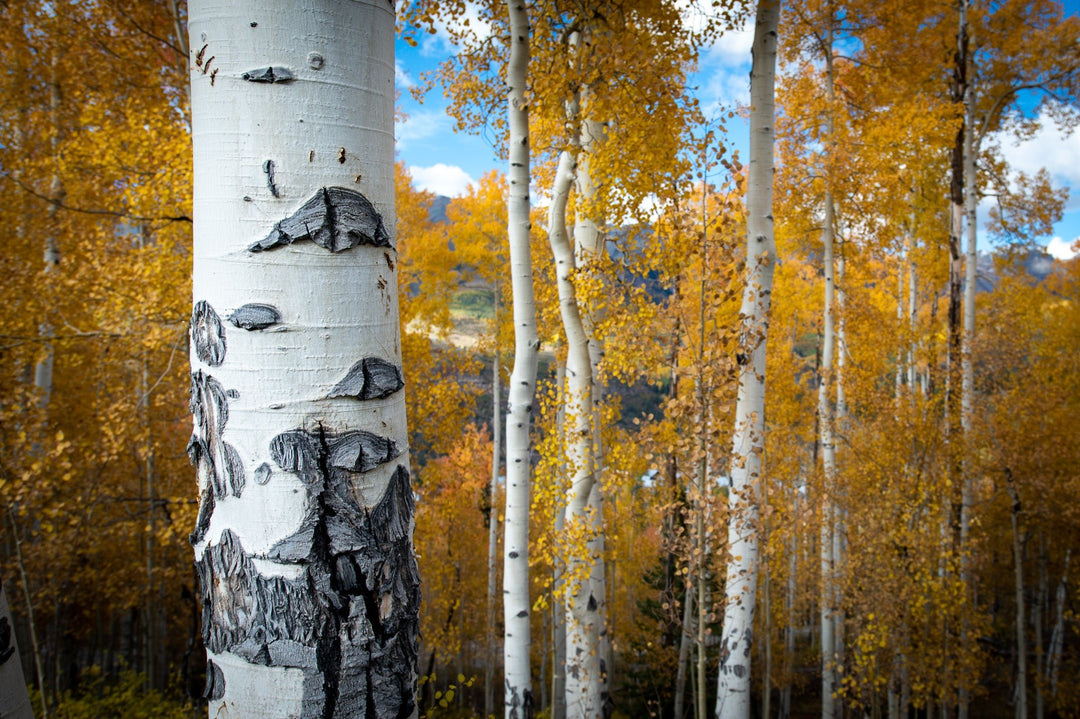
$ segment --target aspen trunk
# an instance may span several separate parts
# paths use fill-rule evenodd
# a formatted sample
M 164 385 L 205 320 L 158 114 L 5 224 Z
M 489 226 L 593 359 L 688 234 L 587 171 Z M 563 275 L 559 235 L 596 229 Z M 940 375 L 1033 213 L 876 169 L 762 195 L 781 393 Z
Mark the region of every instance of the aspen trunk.
M 530 36 L 529 18 L 523 0 L 507 0 L 511 37 L 510 57 L 507 68 L 509 144 L 509 166 L 508 231 L 512 280 L 513 313 L 515 333 L 515 354 L 509 392 L 506 444 L 507 452 L 507 472 L 504 541 L 504 655 L 505 691 L 504 707 L 506 719 L 527 719 L 532 713 L 530 650 L 531 646 L 530 623 L 528 528 L 531 463 L 530 450 L 530 427 L 538 360 L 538 345 L 529 240 L 529 195 L 530 173 L 529 116 L 525 98 Z
M 552 687 L 552 706 L 551 719 L 566 719 L 566 616 L 564 608 L 557 602 L 552 602 L 553 650 Z M 558 397 L 558 407 L 556 417 L 556 432 L 559 437 L 565 436 L 565 406 L 566 368 L 564 363 L 558 360 L 558 352 L 556 352 L 556 377 Z M 561 557 L 555 556 L 554 561 L 554 596 L 559 597 L 565 592 L 564 581 L 565 565 Z M 565 504 L 557 498 L 554 513 L 554 530 L 556 536 L 562 536 L 565 525 Z M 560 461 L 559 466 L 560 481 L 566 475 L 566 464 Z
M 1057 697 L 1058 678 L 1062 652 L 1064 629 L 1064 607 L 1067 597 L 1067 580 L 1071 556 L 1071 550 L 1067 550 L 1061 580 L 1057 588 L 1055 599 L 1055 624 L 1051 636 L 1050 645 L 1048 651 L 1047 676 L 1047 682 L 1052 699 Z
M 833 432 L 834 418 L 829 389 L 833 379 L 833 358 L 835 343 L 835 286 L 833 232 L 834 213 L 832 193 L 828 189 L 825 194 L 825 217 L 822 238 L 824 249 L 824 336 L 822 344 L 818 394 L 818 412 L 824 476 L 823 495 L 821 499 L 821 580 L 820 595 L 822 702 L 822 719 L 834 719 L 837 711 L 835 697 L 838 681 L 836 667 L 836 616 L 834 576 L 836 543 L 834 536 L 837 511 L 835 506 L 836 486 L 836 456 Z
M 1018 492 L 1011 485 L 1008 490 L 1012 505 L 1010 513 L 1015 580 L 1014 586 L 1016 607 L 1015 634 L 1017 653 L 1017 675 L 1015 719 L 1027 719 L 1027 655 L 1025 633 L 1025 609 L 1023 563 L 1023 543 L 1019 523 L 1022 509 Z M 1009 482 L 1013 482 L 1010 475 Z
M 748 719 L 751 711 L 750 657 L 757 574 L 758 494 L 764 453 L 765 355 L 775 257 L 772 210 L 775 104 L 774 86 L 779 7 L 777 0 L 759 0 L 754 34 L 751 79 L 750 151 L 747 190 L 747 236 L 746 281 L 740 313 L 742 320 L 737 359 L 739 364 L 738 391 L 731 468 L 730 517 L 728 531 L 728 560 L 725 585 L 725 603 L 716 711 L 717 719 Z
M 488 538 L 488 561 L 487 610 L 488 643 L 485 661 L 484 690 L 484 717 L 490 716 L 493 711 L 493 682 L 496 669 L 496 648 L 495 644 L 497 573 L 498 512 L 495 504 L 497 497 L 501 463 L 501 411 L 501 378 L 500 355 L 497 337 L 499 321 L 499 293 L 496 285 L 495 315 L 496 343 L 493 365 L 492 437 L 493 441 Z
M 603 599 L 602 584 L 597 575 L 602 571 L 602 558 L 590 552 L 598 524 L 593 495 L 599 489 L 595 483 L 590 426 L 591 420 L 592 377 L 587 338 L 573 282 L 575 259 L 567 234 L 565 222 L 567 197 L 573 180 L 573 157 L 565 150 L 560 156 L 552 193 L 548 232 L 555 261 L 561 314 L 568 345 L 565 430 L 567 463 L 571 478 L 566 510 L 566 530 L 574 539 L 567 560 L 567 573 L 571 579 L 565 587 L 566 615 L 566 707 L 568 716 L 589 719 L 603 716 L 604 708 L 601 693 L 600 640 L 602 619 L 598 610 Z
M 685 712 L 686 674 L 693 637 L 692 628 L 694 624 L 693 603 L 693 592 L 687 587 L 684 592 L 684 603 L 680 637 L 674 705 L 674 719 L 683 719 Z
M 191 401 L 195 429 L 188 450 L 198 470 L 201 505 L 192 539 L 202 590 L 204 642 L 208 652 L 206 696 L 211 717 L 317 717 L 408 716 L 416 711 L 419 578 L 412 543 L 414 497 L 410 484 L 398 316 L 393 185 L 393 5 L 383 0 L 272 2 L 251 6 L 202 0 L 192 3 L 189 16 L 195 191 Z
M 602 489 L 602 475 L 604 467 L 604 452 L 601 430 L 601 408 L 604 392 L 600 371 L 604 353 L 604 340 L 598 333 L 598 312 L 591 297 L 578 297 L 582 325 L 586 336 L 591 379 L 587 409 L 589 416 L 589 438 L 591 442 L 592 488 L 589 499 L 589 521 L 593 524 L 588 543 L 589 556 L 596 558 L 590 577 L 591 588 L 597 601 L 595 620 L 599 637 L 598 691 L 602 706 L 607 706 L 609 694 L 609 676 L 612 660 L 608 600 L 608 573 L 605 561 L 605 540 L 603 528 L 604 499 Z M 575 266 L 579 273 L 598 273 L 597 266 L 605 254 L 604 239 L 598 219 L 599 211 L 596 205 L 597 183 L 591 171 L 591 157 L 604 134 L 604 125 L 590 117 L 581 120 L 578 151 L 574 177 L 575 199 L 575 216 L 573 233 Z M 586 85 L 580 91 L 581 105 L 589 109 L 590 88 Z M 586 28 L 582 42 L 592 43 L 591 28 Z
M 22 664 L 17 644 L 15 631 L 6 594 L 0 581 L 0 715 L 6 719 L 33 719 L 34 715 L 22 669 Z

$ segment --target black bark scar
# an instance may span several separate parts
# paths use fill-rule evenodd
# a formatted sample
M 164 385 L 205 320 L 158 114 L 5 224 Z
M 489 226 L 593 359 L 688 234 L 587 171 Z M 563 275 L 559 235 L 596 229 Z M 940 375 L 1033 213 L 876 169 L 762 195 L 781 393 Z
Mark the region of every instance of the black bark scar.
M 241 76 L 243 80 L 258 83 L 278 84 L 290 82 L 296 78 L 290 69 L 279 66 L 269 66 L 245 72 Z
M 269 234 L 263 239 L 250 245 L 248 251 L 259 252 L 289 245 L 295 242 L 309 240 L 333 253 L 337 253 L 362 245 L 381 247 L 392 247 L 390 236 L 383 224 L 381 216 L 365 196 L 354 190 L 338 187 L 320 189 L 293 214 L 277 223 Z
M 342 380 L 331 391 L 328 397 L 354 397 L 361 400 L 382 399 L 405 387 L 401 371 L 396 365 L 377 357 L 367 357 L 355 363 Z

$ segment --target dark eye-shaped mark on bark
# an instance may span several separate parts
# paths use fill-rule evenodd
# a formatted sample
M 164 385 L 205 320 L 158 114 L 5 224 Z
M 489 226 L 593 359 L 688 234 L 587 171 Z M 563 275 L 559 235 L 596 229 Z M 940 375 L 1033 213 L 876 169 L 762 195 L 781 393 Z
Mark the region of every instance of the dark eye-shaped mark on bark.
M 190 324 L 191 337 L 198 359 L 213 367 L 219 366 L 223 363 L 226 353 L 226 344 L 224 330 L 220 317 L 209 303 L 205 301 L 199 301 L 194 306 Z
M 277 223 L 272 231 L 263 239 L 248 246 L 250 252 L 259 252 L 289 245 L 295 242 L 309 240 L 335 254 L 361 245 L 380 247 L 391 247 L 390 236 L 383 224 L 381 216 L 365 196 L 354 190 L 338 187 L 320 189 L 293 214 Z
M 233 312 L 229 317 L 229 322 L 239 328 L 250 331 L 261 330 L 280 323 L 282 319 L 280 311 L 269 304 L 250 303 L 242 306 Z
M 378 357 L 367 357 L 354 364 L 343 379 L 331 390 L 329 397 L 352 397 L 362 400 L 380 399 L 389 396 L 404 387 L 401 371 L 397 366 Z
M 197 427 L 188 445 L 189 458 L 208 476 L 217 499 L 223 499 L 229 494 L 239 497 L 243 490 L 246 480 L 242 461 L 236 449 L 221 438 L 228 419 L 228 395 L 218 380 L 200 371 L 191 374 L 190 409 Z
M 204 698 L 212 701 L 218 701 L 223 698 L 225 691 L 225 681 L 223 671 L 211 660 L 207 662 L 206 673 L 206 686 L 203 695 Z
M 270 84 L 279 83 L 287 83 L 295 79 L 293 72 L 286 67 L 278 66 L 270 66 L 245 72 L 241 76 L 243 80 L 256 83 L 266 83 Z

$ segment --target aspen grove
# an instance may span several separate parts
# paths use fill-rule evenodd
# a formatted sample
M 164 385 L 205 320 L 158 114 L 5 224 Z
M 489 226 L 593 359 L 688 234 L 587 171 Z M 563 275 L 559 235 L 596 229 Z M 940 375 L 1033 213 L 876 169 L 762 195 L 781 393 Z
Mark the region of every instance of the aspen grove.
M 0 184 L 8 250 L 0 258 L 0 660 L 0 717 L 504 717 L 510 719 L 1035 718 L 1080 715 L 1080 259 L 1055 259 L 1041 248 L 1074 208 L 1058 157 L 1019 157 L 1011 148 L 1051 130 L 1068 139 L 1080 121 L 1080 10 L 1057 0 L 401 0 L 12 0 L 0 4 Z M 494 146 L 489 170 L 454 198 L 424 190 L 393 142 L 411 120 L 395 101 L 395 44 L 441 52 L 410 90 L 417 98 L 443 96 L 458 139 L 476 133 Z M 749 102 L 705 100 L 703 67 L 738 45 Z

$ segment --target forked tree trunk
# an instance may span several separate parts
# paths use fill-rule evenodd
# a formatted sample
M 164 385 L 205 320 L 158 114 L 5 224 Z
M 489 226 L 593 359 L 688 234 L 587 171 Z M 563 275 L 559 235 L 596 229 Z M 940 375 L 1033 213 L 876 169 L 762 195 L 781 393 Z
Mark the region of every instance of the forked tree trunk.
M 202 588 L 203 636 L 208 653 L 206 694 L 210 717 L 400 717 L 415 713 L 419 580 L 412 542 L 414 497 L 410 485 L 395 268 L 393 40 L 395 16 L 390 0 L 267 2 L 255 5 L 199 0 L 189 6 L 195 191 L 191 403 L 195 430 L 188 449 L 198 469 L 201 504 L 192 538 Z
M 718 719 L 748 719 L 751 711 L 751 645 L 758 562 L 758 484 L 761 478 L 764 447 L 766 344 L 776 252 L 773 231 L 772 201 L 775 111 L 775 69 L 779 11 L 779 0 L 759 0 L 754 36 L 751 81 L 750 147 L 747 192 L 747 235 L 746 282 L 740 314 L 742 321 L 737 357 L 739 365 L 738 388 L 731 470 L 730 515 L 728 531 L 728 557 L 716 713 Z
M 603 716 L 604 708 L 601 694 L 600 641 L 602 618 L 598 610 L 602 601 L 602 558 L 590 556 L 589 548 L 599 528 L 592 495 L 598 491 L 594 478 L 591 426 L 592 376 L 587 337 L 583 324 L 573 280 L 575 260 L 566 229 L 566 206 L 574 172 L 574 159 L 567 150 L 560 155 L 553 187 L 549 218 L 548 235 L 555 261 L 561 314 L 567 342 L 566 425 L 564 432 L 570 487 L 567 498 L 565 531 L 572 538 L 567 559 L 568 582 L 565 588 L 566 620 L 566 708 L 568 717 L 591 719 Z
M 531 644 L 530 623 L 528 530 L 530 479 L 530 426 L 538 359 L 538 345 L 529 240 L 529 194 L 530 172 L 529 118 L 525 96 L 529 49 L 530 27 L 524 0 L 507 0 L 511 37 L 510 59 L 507 67 L 509 143 L 509 161 L 508 232 L 512 281 L 513 314 L 515 333 L 515 355 L 509 390 L 506 430 L 507 470 L 504 540 L 504 656 L 505 690 L 504 708 L 506 719 L 528 719 L 532 710 L 530 651 Z

